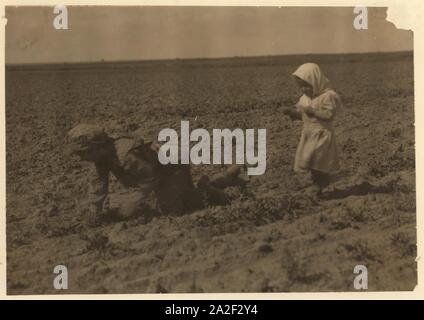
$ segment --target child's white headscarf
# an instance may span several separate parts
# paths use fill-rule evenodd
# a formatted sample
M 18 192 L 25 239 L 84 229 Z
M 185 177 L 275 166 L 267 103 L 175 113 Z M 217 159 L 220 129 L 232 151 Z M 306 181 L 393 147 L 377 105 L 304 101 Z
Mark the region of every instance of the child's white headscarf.
M 329 81 L 321 71 L 319 65 L 312 63 L 305 63 L 298 68 L 298 69 L 292 74 L 303 80 L 311 85 L 313 89 L 313 93 L 315 97 L 323 93 L 327 87 Z

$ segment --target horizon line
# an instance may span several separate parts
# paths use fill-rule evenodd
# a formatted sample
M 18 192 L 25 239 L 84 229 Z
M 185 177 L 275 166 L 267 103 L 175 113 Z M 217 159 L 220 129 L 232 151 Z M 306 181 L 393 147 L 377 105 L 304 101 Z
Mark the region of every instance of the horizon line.
M 260 55 L 244 56 L 240 56 L 236 55 L 234 56 L 212 57 L 203 57 L 181 58 L 168 58 L 146 59 L 113 60 L 106 60 L 102 59 L 98 60 L 74 61 L 64 61 L 60 62 L 56 61 L 48 62 L 31 62 L 9 63 L 5 62 L 5 67 L 24 66 L 55 65 L 78 64 L 92 64 L 115 63 L 138 63 L 149 62 L 184 61 L 207 60 L 241 59 L 262 58 L 292 57 L 295 56 L 320 56 L 343 55 L 354 55 L 377 54 L 387 54 L 414 53 L 414 49 L 410 50 L 390 51 L 349 52 L 331 53 L 304 53 Z

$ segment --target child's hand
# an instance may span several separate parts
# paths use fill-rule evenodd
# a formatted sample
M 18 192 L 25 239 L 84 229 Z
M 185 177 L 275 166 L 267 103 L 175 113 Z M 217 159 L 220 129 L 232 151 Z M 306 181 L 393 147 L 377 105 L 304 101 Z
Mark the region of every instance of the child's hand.
M 301 115 L 296 109 L 288 107 L 284 107 L 282 111 L 283 113 L 283 114 L 287 115 L 293 120 L 297 119 L 301 119 Z
M 312 106 L 305 106 L 307 107 L 303 107 L 303 111 L 309 116 L 314 116 L 315 114 L 314 110 Z
M 282 113 L 286 115 L 290 115 L 291 111 L 290 108 L 286 107 L 283 107 L 282 109 Z

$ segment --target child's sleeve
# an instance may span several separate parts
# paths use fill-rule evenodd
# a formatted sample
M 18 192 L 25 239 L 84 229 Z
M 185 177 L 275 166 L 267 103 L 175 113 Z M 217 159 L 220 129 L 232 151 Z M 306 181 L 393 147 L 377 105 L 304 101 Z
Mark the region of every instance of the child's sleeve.
M 335 92 L 326 93 L 319 105 L 318 108 L 314 109 L 314 115 L 318 118 L 325 120 L 330 120 L 334 117 L 337 107 L 340 103 L 339 104 L 339 99 L 336 93 Z

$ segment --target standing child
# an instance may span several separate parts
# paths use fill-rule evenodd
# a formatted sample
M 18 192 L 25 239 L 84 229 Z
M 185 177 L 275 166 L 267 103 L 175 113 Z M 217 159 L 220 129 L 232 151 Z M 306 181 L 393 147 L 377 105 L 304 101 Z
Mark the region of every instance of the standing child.
M 319 193 L 326 186 L 330 183 L 330 178 L 332 174 L 337 173 L 339 167 L 335 135 L 332 122 L 337 109 L 341 106 L 341 100 L 336 92 L 328 88 L 329 81 L 324 75 L 317 64 L 311 63 L 307 63 L 300 66 L 293 74 L 294 80 L 301 90 L 303 94 L 296 105 L 296 109 L 286 108 L 283 112 L 288 115 L 293 119 L 301 119 L 303 122 L 303 128 L 299 144 L 296 153 L 294 167 L 295 172 L 306 172 L 310 171 L 313 184 L 308 190 L 314 193 Z

